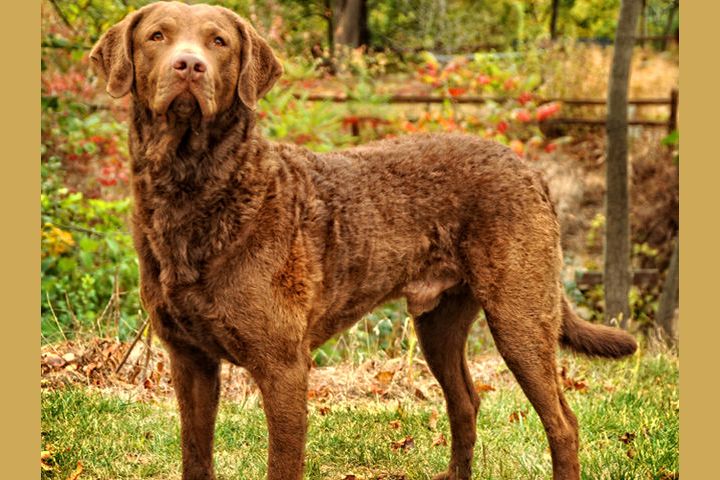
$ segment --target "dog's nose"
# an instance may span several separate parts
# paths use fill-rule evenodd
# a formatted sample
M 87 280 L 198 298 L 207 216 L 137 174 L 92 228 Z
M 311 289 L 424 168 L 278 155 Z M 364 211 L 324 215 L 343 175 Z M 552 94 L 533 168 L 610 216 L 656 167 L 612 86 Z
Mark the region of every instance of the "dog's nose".
M 207 70 L 207 66 L 201 58 L 194 54 L 190 53 L 182 53 L 175 57 L 173 64 L 174 69 L 181 77 L 186 78 L 190 75 L 194 77 L 200 76 Z

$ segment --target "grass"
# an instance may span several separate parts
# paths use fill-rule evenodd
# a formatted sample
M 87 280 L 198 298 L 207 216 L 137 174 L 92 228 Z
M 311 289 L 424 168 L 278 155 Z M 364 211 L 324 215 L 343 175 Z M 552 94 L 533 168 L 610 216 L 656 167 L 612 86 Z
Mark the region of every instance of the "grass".
M 675 479 L 678 471 L 679 364 L 676 357 L 665 354 L 647 354 L 622 361 L 613 362 L 562 355 L 574 377 L 582 379 L 588 388 L 565 393 L 581 424 L 580 459 L 583 479 Z M 108 393 L 77 386 L 42 391 L 42 446 L 50 452 L 47 462 L 52 468 L 43 472 L 43 479 L 66 479 L 81 461 L 83 469 L 80 479 L 180 478 L 179 419 L 172 399 L 164 398 L 148 402 L 126 401 L 121 393 Z M 324 403 L 316 399 L 310 402 L 305 479 L 343 479 L 352 473 L 359 479 L 425 479 L 447 467 L 450 446 L 432 446 L 440 432 L 451 439 L 443 404 L 429 401 L 377 400 L 369 399 Z M 478 422 L 478 443 L 475 456 L 475 479 L 530 479 L 551 477 L 550 455 L 539 419 L 514 381 L 484 395 Z M 257 396 L 238 401 L 225 401 L 221 404 L 216 431 L 215 463 L 219 479 L 240 478 L 264 478 L 266 466 L 267 431 Z M 413 448 L 393 449 L 390 445 L 411 435 Z M 432 412 L 440 410 L 435 426 Z

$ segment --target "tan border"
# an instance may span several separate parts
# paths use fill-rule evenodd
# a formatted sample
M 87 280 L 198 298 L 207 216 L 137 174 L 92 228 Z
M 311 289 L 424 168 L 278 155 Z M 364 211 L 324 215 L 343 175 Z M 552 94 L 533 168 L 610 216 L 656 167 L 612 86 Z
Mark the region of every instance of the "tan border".
M 720 393 L 717 382 L 720 324 L 717 317 L 718 281 L 714 275 L 718 270 L 718 193 L 720 189 L 720 160 L 717 153 L 720 131 L 718 89 L 717 41 L 712 39 L 718 30 L 717 21 L 720 16 L 720 2 L 681 2 L 681 109 L 682 114 L 681 205 L 681 313 L 680 328 L 682 332 L 681 351 L 681 470 L 684 480 L 717 477 L 717 460 L 718 400 Z
M 717 358 L 720 323 L 717 319 L 717 261 L 718 236 L 706 231 L 708 227 L 717 230 L 717 193 L 720 189 L 720 159 L 717 155 L 719 119 L 717 49 L 714 38 L 720 13 L 720 2 L 682 2 L 682 82 L 681 105 L 683 126 L 681 180 L 682 257 L 681 268 L 682 341 L 681 408 L 681 470 L 685 479 L 704 478 L 715 470 L 718 418 Z M 39 2 L 14 2 L 0 33 L 0 41 L 5 45 L 2 77 L 4 97 L 1 129 L 4 133 L 0 201 L 4 208 L 2 241 L 3 273 L 0 288 L 6 300 L 3 306 L 4 341 L 2 347 L 3 382 L 2 409 L 4 420 L 0 449 L 5 459 L 2 476 L 6 478 L 37 478 L 39 437 L 38 351 L 39 273 L 38 239 L 39 157 L 38 151 L 39 117 Z
M 40 2 L 9 2 L 3 5 L 4 20 L 0 35 L 0 45 L 3 45 L 2 90 L 4 95 L 0 117 L 0 130 L 3 134 L 1 160 L 3 173 L 0 177 L 0 203 L 3 207 L 1 245 L 3 256 L 0 289 L 3 295 L 1 319 L 3 327 L 1 354 L 2 376 L 1 410 L 3 418 L 0 439 L 0 450 L 3 460 L 1 477 L 6 478 L 37 478 L 39 474 L 38 458 L 39 454 L 40 411 L 39 394 L 39 231 L 39 120 L 40 104 L 38 96 L 40 89 L 39 66 L 39 37 Z

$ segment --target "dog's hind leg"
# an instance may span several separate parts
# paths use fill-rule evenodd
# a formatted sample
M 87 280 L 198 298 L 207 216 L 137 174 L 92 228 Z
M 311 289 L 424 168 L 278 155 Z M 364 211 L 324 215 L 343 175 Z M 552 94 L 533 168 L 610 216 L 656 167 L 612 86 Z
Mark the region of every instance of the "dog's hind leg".
M 563 395 L 557 373 L 556 356 L 559 332 L 561 295 L 559 286 L 555 286 L 557 293 L 536 291 L 536 296 L 529 292 L 525 299 L 503 297 L 485 305 L 486 317 L 497 348 L 541 419 L 550 445 L 554 480 L 576 480 L 580 478 L 578 458 L 578 424 Z M 526 287 L 533 282 L 527 282 Z
M 189 346 L 177 347 L 167 344 L 170 355 L 172 380 L 178 403 L 181 419 L 182 469 L 182 480 L 214 480 L 212 455 L 214 431 L 220 388 L 220 362 Z
M 465 346 L 470 328 L 481 307 L 466 290 L 455 294 L 444 293 L 440 302 L 432 311 L 417 316 L 414 322 L 420 345 L 430 369 L 440 384 L 446 400 L 452 435 L 451 458 L 447 472 L 437 475 L 434 480 L 463 480 L 470 479 L 476 433 L 476 418 L 479 406 L 479 397 L 475 391 L 465 358 Z

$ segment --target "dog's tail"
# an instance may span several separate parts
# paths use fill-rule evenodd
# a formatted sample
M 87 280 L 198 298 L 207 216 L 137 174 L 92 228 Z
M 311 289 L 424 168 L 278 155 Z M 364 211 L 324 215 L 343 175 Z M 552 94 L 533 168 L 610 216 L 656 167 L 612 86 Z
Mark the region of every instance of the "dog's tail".
M 577 352 L 592 356 L 596 356 L 612 358 L 618 358 L 633 354 L 637 348 L 637 344 L 634 338 L 624 330 L 603 325 L 594 324 L 583 320 L 576 315 L 566 297 L 564 296 L 562 310 L 562 327 L 560 339 L 560 344 Z

